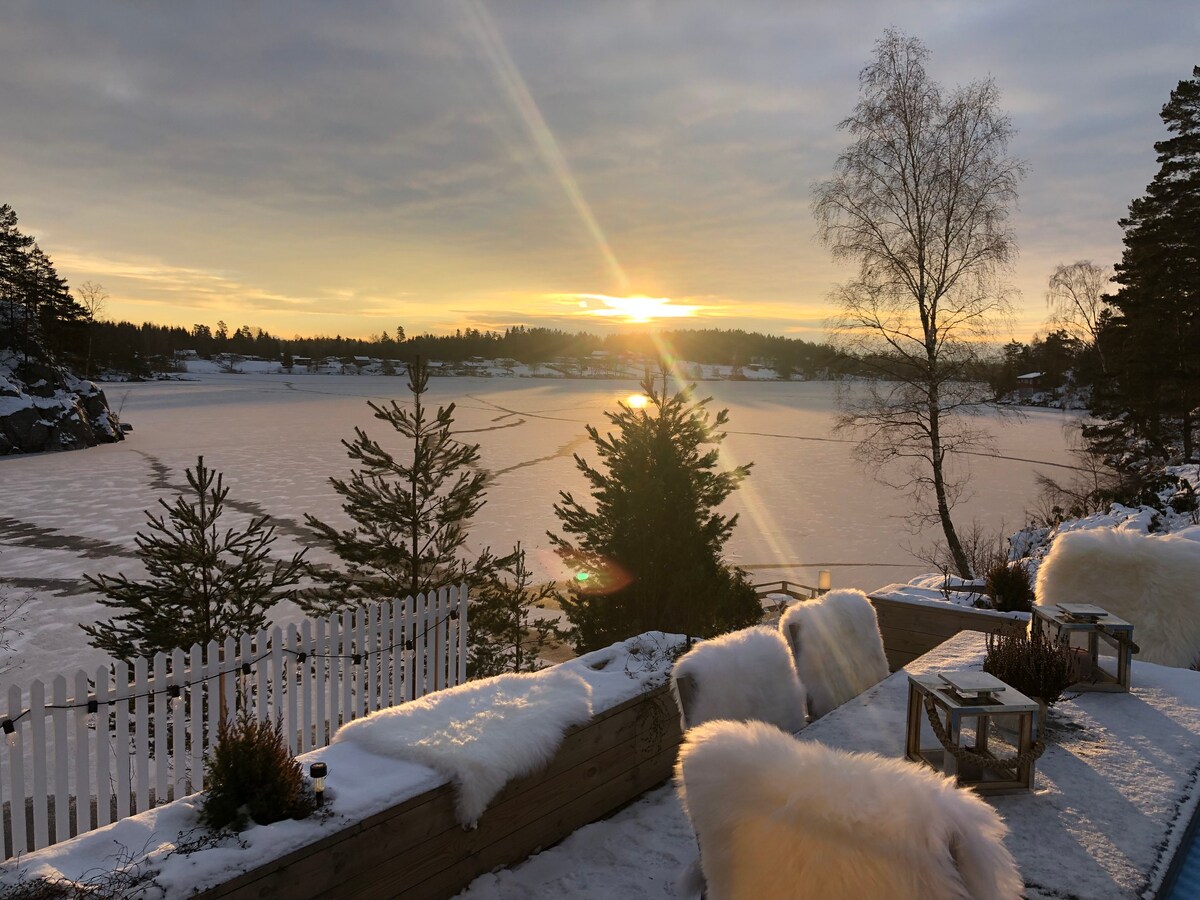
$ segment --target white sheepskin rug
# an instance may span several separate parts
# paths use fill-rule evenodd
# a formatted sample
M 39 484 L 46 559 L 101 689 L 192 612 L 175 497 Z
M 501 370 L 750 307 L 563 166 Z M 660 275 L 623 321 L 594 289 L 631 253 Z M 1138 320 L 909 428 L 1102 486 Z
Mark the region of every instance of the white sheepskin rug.
M 774 629 L 764 626 L 756 626 L 716 637 L 697 644 L 676 662 L 672 676 L 678 699 L 681 695 L 678 681 L 689 676 L 695 686 L 694 694 L 682 703 L 685 728 L 715 719 L 755 719 L 771 723 L 789 732 L 798 731 L 805 726 L 805 691 L 792 663 L 787 645 Z
M 1200 543 L 1171 536 L 1150 536 L 1130 531 L 1095 529 L 1059 534 L 1038 572 L 1036 590 L 1039 606 L 1061 603 L 1093 603 L 1134 625 L 1134 639 L 1141 649 L 1136 659 L 1168 666 L 1189 668 L 1200 659 Z
M 819 718 L 887 677 L 889 670 L 875 611 L 865 593 L 856 590 L 840 589 L 791 606 L 780 620 L 780 631 L 792 649 L 798 674 L 808 691 L 809 713 L 812 719 Z
M 974 793 L 956 788 L 951 779 L 907 761 L 838 750 L 796 739 L 765 723 L 716 721 L 688 732 L 676 770 L 676 785 L 697 834 L 708 900 L 780 900 L 784 898 L 854 898 L 860 900 L 1007 900 L 1020 897 L 1024 883 L 1003 839 L 1008 829 L 996 811 Z
M 567 728 L 587 722 L 592 717 L 591 688 L 579 675 L 556 667 L 535 673 L 509 674 L 456 686 L 348 723 L 335 734 L 334 743 L 350 741 L 378 755 L 424 764 L 449 777 L 457 788 L 456 817 L 464 827 L 473 827 L 496 794 L 512 779 L 535 773 L 554 757 Z

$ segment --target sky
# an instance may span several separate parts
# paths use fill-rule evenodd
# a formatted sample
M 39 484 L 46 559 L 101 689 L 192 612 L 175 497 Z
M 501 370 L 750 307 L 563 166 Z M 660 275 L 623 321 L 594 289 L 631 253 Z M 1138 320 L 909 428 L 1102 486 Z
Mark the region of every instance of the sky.
M 860 72 L 885 28 L 893 25 L 922 40 L 932 53 L 927 71 L 947 87 L 993 76 L 1018 134 L 1009 149 L 1029 166 L 1013 220 L 1021 253 L 1008 278 L 1018 293 L 1008 335 L 1025 341 L 1045 325 L 1045 284 L 1055 265 L 1087 258 L 1108 266 L 1121 256 L 1120 218 L 1157 171 L 1152 143 L 1166 136 L 1158 113 L 1173 88 L 1200 62 L 1200 5 L 1191 0 L 1147 4 L 1098 0 L 955 2 L 483 2 L 479 0 L 338 4 L 315 0 L 210 2 L 8 0 L 0 10 L 0 194 L 73 286 L 98 282 L 109 296 L 106 317 L 169 324 L 264 328 L 278 335 L 413 333 L 524 325 L 603 331 L 632 327 L 630 309 L 656 326 L 742 328 L 815 340 L 824 338 L 831 288 L 850 274 L 816 239 L 810 196 L 848 140 L 836 125 L 854 109 Z

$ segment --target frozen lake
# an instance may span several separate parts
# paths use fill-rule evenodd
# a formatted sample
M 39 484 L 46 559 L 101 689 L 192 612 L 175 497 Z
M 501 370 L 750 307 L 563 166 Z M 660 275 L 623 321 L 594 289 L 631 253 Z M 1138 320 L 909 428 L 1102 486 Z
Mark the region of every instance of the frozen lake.
M 304 512 L 341 522 L 340 504 L 326 478 L 349 473 L 349 461 L 340 442 L 360 426 L 384 445 L 401 449 L 386 425 L 373 419 L 365 401 L 405 400 L 404 378 L 297 375 L 204 375 L 195 381 L 108 385 L 109 401 L 136 430 L 121 444 L 68 453 L 0 458 L 0 579 L 38 595 L 16 658 L 21 667 L 0 680 L 20 683 L 99 662 L 76 623 L 107 616 L 82 581 L 81 573 L 140 574 L 133 539 L 157 497 L 169 498 L 186 483 L 182 472 L 202 453 L 208 465 L 220 470 L 244 512 L 268 513 L 278 525 L 280 554 L 308 541 Z M 713 408 L 730 407 L 729 436 L 721 451 L 728 464 L 756 463 L 751 475 L 728 504 L 741 518 L 728 549 L 729 560 L 751 571 L 755 582 L 782 579 L 815 584 L 818 569 L 831 568 L 835 585 L 870 589 L 928 571 L 908 550 L 933 544 L 936 530 L 912 534 L 903 520 L 907 498 L 874 482 L 851 456 L 851 444 L 831 434 L 835 391 L 830 383 L 730 382 L 701 382 L 701 396 L 714 395 Z M 602 412 L 637 389 L 633 382 L 535 379 L 435 378 L 430 380 L 429 404 L 456 402 L 456 429 L 465 440 L 481 443 L 481 462 L 493 476 L 487 500 L 472 529 L 471 546 L 504 550 L 521 540 L 539 576 L 562 574 L 544 533 L 559 526 L 551 508 L 561 488 L 587 495 L 571 453 L 589 454 L 584 424 L 606 425 Z M 1035 472 L 1066 474 L 1053 465 L 1069 464 L 1064 427 L 1079 414 L 1033 409 L 1023 421 L 991 421 L 994 456 L 970 457 L 971 490 L 955 516 L 962 528 L 976 518 L 989 529 L 1017 530 L 1035 500 Z M 298 616 L 292 609 L 280 612 L 283 622 Z

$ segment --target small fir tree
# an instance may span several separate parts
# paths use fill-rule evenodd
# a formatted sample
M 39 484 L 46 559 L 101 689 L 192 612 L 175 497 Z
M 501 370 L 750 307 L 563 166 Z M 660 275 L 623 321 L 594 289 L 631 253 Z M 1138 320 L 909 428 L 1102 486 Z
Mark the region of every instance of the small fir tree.
M 743 571 L 725 564 L 720 554 L 738 519 L 715 511 L 749 473 L 750 464 L 722 472 L 716 468 L 728 410 L 711 417 L 706 408 L 711 398 L 695 401 L 691 387 L 668 397 L 665 382 L 660 392 L 648 377 L 641 385 L 648 402 L 639 410 L 619 403 L 619 412 L 605 414 L 618 433 L 602 436 L 594 426 L 586 427 L 602 465 L 594 468 L 576 454 L 576 463 L 590 484 L 595 510 L 587 509 L 566 491 L 554 510 L 570 538 L 548 534 L 556 551 L 575 574 L 568 595 L 558 597 L 573 627 L 572 640 L 579 651 L 591 650 L 645 631 L 656 630 L 705 637 L 752 624 L 761 615 L 757 598 Z
M 432 591 L 464 581 L 476 586 L 499 564 L 509 564 L 510 560 L 496 560 L 487 548 L 471 563 L 460 558 L 470 519 L 483 506 L 487 473 L 478 468 L 479 444 L 465 444 L 452 438 L 454 403 L 430 416 L 423 400 L 429 377 L 426 364 L 419 358 L 407 368 L 413 408 L 407 410 L 393 401 L 387 407 L 369 403 L 375 417 L 391 425 L 412 446 L 409 460 L 401 461 L 358 427 L 354 441 L 342 441 L 351 459 L 361 465 L 348 480 L 328 479 L 343 500 L 342 508 L 356 524 L 342 531 L 308 514 L 305 519 L 313 530 L 347 566 L 346 572 L 331 569 L 314 572 L 324 587 L 308 592 L 301 602 L 310 612 L 325 613 L 355 605 Z
M 484 579 L 470 604 L 468 640 L 468 677 L 473 678 L 487 677 L 508 672 L 529 672 L 542 668 L 541 653 L 568 635 L 558 626 L 559 618 L 536 617 L 534 611 L 556 595 L 553 582 L 531 587 L 532 576 L 527 567 L 525 550 L 518 544 L 504 565 Z
M 289 751 L 280 718 L 272 724 L 254 717 L 243 706 L 232 724 L 223 717 L 220 722 L 218 740 L 205 760 L 205 795 L 199 814 L 200 823 L 214 830 L 228 827 L 240 832 L 248 826 L 248 820 L 265 825 L 291 818 L 305 818 L 315 810 L 315 801 L 307 789 L 301 766 Z
M 93 625 L 81 625 L 92 645 L 124 661 L 161 652 L 255 632 L 266 626 L 268 611 L 281 600 L 295 600 L 298 582 L 307 570 L 303 551 L 286 561 L 270 559 L 270 550 L 277 537 L 266 516 L 252 518 L 244 528 L 218 529 L 229 490 L 223 483 L 223 476 L 205 466 L 201 455 L 195 468 L 186 471 L 189 490 L 170 503 L 158 500 L 167 515 L 146 513 L 150 532 L 136 534 L 137 554 L 147 569 L 148 577 L 138 582 L 123 575 L 84 575 L 89 584 L 103 594 L 101 605 L 123 611 L 113 619 Z

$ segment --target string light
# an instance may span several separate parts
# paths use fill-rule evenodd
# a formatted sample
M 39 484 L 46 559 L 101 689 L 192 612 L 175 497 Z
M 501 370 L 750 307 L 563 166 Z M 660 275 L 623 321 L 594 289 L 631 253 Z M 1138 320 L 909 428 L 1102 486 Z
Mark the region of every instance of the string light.
M 89 729 L 96 729 L 98 709 L 98 701 L 96 697 L 92 696 L 88 698 L 86 706 L 87 714 L 87 719 L 86 724 Z
M 16 747 L 17 739 L 14 721 L 10 718 L 6 718 L 0 725 L 6 737 L 9 748 Z
M 170 706 L 173 711 L 178 711 L 183 704 L 183 699 L 181 686 L 177 684 L 169 685 L 168 692 L 170 699 Z

